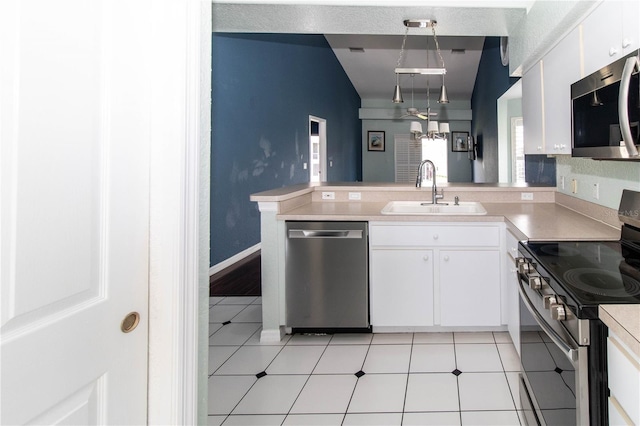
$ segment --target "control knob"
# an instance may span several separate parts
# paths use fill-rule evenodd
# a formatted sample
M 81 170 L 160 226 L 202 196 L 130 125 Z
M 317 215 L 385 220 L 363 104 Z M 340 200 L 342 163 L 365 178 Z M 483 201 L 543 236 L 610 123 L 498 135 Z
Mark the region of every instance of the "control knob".
M 562 321 L 566 320 L 567 315 L 566 314 L 566 309 L 565 305 L 561 304 L 554 304 L 550 306 L 551 313 L 551 317 L 555 320 Z
M 543 298 L 544 307 L 545 309 L 549 309 L 554 305 L 558 304 L 559 301 L 557 296 L 555 295 L 544 295 Z
M 528 279 L 529 287 L 534 290 L 540 290 L 542 287 L 542 278 L 540 275 L 536 274 L 531 274 L 527 277 Z

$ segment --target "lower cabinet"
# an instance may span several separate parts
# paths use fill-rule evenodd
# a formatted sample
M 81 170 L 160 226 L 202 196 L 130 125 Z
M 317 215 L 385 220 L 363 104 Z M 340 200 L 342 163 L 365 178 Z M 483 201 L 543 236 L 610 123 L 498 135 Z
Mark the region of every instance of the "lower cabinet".
M 500 252 L 496 250 L 440 250 L 439 255 L 440 309 L 440 325 L 445 326 L 499 326 L 501 322 L 500 259 Z
M 608 384 L 610 393 L 609 400 L 609 420 L 611 425 L 640 425 L 640 357 L 631 351 L 616 334 L 611 331 L 607 341 Z
M 433 326 L 433 254 L 432 250 L 402 249 L 380 249 L 371 251 L 370 261 L 371 267 L 370 285 L 371 321 L 373 325 L 386 327 L 391 326 Z
M 501 240 L 502 224 L 492 223 L 393 223 L 371 222 L 369 227 L 370 235 L 370 314 L 372 327 L 410 327 L 443 326 L 460 327 L 501 326 Z

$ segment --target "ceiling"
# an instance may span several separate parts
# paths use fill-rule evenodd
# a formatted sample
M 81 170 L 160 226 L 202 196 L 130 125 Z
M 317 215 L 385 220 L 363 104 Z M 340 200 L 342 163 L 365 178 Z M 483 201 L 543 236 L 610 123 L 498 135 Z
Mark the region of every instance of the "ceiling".
M 324 34 L 327 40 L 362 99 L 391 99 L 395 82 L 395 73 L 405 28 L 404 19 L 434 19 L 438 21 L 436 31 L 447 73 L 445 80 L 450 101 L 468 101 L 471 97 L 485 36 L 507 36 L 516 28 L 534 2 L 533 0 L 425 0 L 420 2 L 405 0 L 213 0 L 213 32 Z M 430 50 L 429 67 L 439 66 L 430 29 L 410 28 L 402 67 L 427 67 L 426 50 Z M 414 76 L 415 102 L 417 108 L 426 106 L 426 76 Z M 411 76 L 403 75 L 401 82 L 406 107 L 411 101 Z M 437 99 L 442 76 L 429 76 L 432 103 Z M 363 48 L 365 52 L 350 52 L 349 47 Z M 465 52 L 452 54 L 452 50 Z
M 358 93 L 362 99 L 386 99 L 391 100 L 396 79 L 394 71 L 398 63 L 403 37 L 396 35 L 324 34 L 327 40 Z M 450 100 L 470 100 L 473 89 L 485 37 L 439 36 L 438 40 L 446 70 L 445 82 Z M 441 63 L 435 49 L 435 43 L 430 29 L 410 29 L 400 67 L 413 68 L 440 67 Z M 411 88 L 413 82 L 415 97 L 415 106 L 419 108 L 426 107 L 426 98 L 427 78 L 429 78 L 431 104 L 437 100 L 442 82 L 442 76 L 411 75 L 400 75 L 400 79 L 405 105 L 410 106 L 411 100 Z M 364 52 L 359 51 L 353 52 L 349 48 L 363 48 Z

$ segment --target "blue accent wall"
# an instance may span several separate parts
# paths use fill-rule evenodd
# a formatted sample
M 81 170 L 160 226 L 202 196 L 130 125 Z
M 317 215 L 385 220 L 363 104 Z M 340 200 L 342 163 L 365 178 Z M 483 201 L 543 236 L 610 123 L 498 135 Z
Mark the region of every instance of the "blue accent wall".
M 477 144 L 477 159 L 474 163 L 474 182 L 499 182 L 498 141 L 497 99 L 505 93 L 518 79 L 509 77 L 508 66 L 502 66 L 500 55 L 500 37 L 486 37 L 476 79 L 471 101 L 472 113 L 472 134 Z M 527 183 L 555 185 L 556 165 L 555 158 L 537 155 L 526 155 L 525 160 L 525 178 Z
M 358 117 L 360 98 L 323 35 L 269 34 L 236 34 L 214 33 L 212 39 L 212 126 L 211 167 L 211 238 L 210 265 L 216 264 L 260 242 L 260 223 L 257 203 L 249 201 L 250 194 L 309 181 L 309 170 L 303 169 L 303 163 L 309 163 L 309 114 L 327 120 L 327 157 L 334 165 L 327 168 L 327 181 L 354 181 L 362 179 L 361 146 L 361 123 Z

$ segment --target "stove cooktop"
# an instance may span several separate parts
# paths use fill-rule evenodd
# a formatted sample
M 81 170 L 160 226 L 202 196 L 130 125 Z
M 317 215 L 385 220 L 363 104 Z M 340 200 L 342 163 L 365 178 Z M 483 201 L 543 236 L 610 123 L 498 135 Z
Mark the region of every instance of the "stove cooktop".
M 620 241 L 569 241 L 567 242 L 532 242 L 522 243 L 528 250 L 534 258 L 534 262 L 543 267 L 563 288 L 575 300 L 578 305 L 596 307 L 600 304 L 613 304 L 640 303 L 640 250 L 631 244 Z

